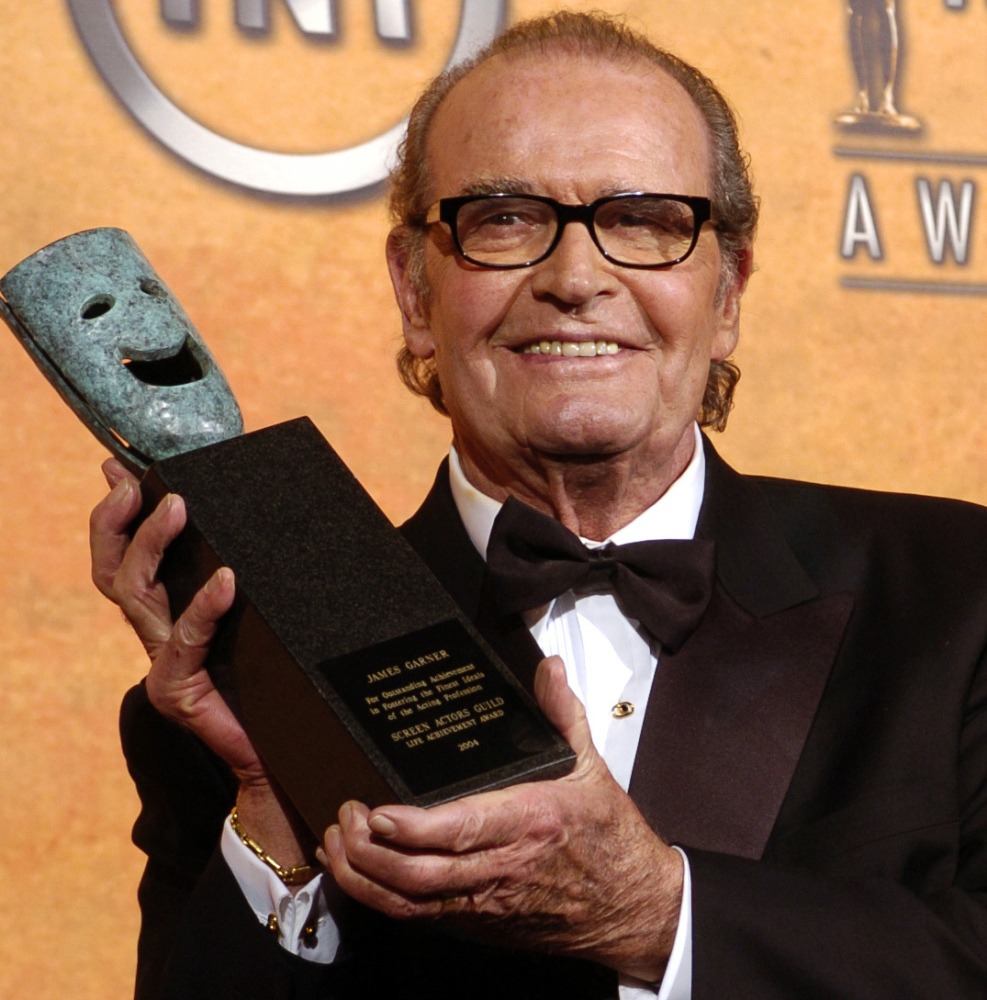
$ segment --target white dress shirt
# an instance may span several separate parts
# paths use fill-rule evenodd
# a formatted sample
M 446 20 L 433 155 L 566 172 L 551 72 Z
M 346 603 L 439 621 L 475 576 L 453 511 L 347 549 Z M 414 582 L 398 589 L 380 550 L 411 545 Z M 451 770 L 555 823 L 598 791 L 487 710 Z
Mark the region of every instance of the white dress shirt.
M 565 663 L 569 685 L 585 706 L 593 741 L 617 782 L 627 791 L 659 652 L 658 645 L 635 619 L 624 617 L 614 596 L 604 588 L 592 585 L 562 594 L 552 602 L 525 615 L 526 624 L 545 655 L 558 654 Z M 326 963 L 334 960 L 339 943 L 339 931 L 324 894 L 314 883 L 293 895 L 269 869 L 241 843 L 227 821 L 221 843 L 222 853 L 259 920 L 266 924 L 276 914 L 282 946 L 311 960 Z M 606 540 L 619 544 L 650 540 L 693 538 L 703 496 L 705 464 L 700 433 L 696 426 L 694 454 L 685 471 L 655 504 Z M 684 864 L 683 902 L 673 948 L 662 983 L 651 985 L 622 975 L 620 982 L 620 1000 L 690 1000 L 692 973 L 691 875 L 687 858 L 681 851 Z M 454 448 L 450 453 L 450 485 L 455 503 L 471 541 L 484 558 L 491 529 L 501 505 L 468 483 Z M 618 717 L 613 710 L 619 702 L 630 703 L 634 710 Z M 315 928 L 315 934 L 303 934 L 304 927 Z M 591 547 L 605 543 L 582 540 Z

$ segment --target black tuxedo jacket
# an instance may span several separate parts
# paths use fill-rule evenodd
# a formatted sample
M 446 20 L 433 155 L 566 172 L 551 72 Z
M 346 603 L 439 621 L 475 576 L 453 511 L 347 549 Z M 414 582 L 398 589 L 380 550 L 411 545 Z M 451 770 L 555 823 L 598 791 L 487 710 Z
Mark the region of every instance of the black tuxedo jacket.
M 739 476 L 707 445 L 707 483 L 697 534 L 716 541 L 717 583 L 704 623 L 677 653 L 660 657 L 629 792 L 656 832 L 687 850 L 693 877 L 693 1000 L 846 998 L 872 1000 L 987 998 L 987 510 L 963 503 Z M 214 846 L 236 789 L 226 768 L 184 731 L 159 718 L 139 687 L 128 694 L 122 714 L 123 745 L 144 805 L 133 836 L 150 858 L 139 893 L 144 918 L 139 949 L 139 996 L 198 997 L 590 998 L 616 996 L 616 975 L 593 964 L 485 946 L 437 926 L 399 924 L 355 905 L 345 920 L 346 953 L 331 967 L 317 967 L 285 954 L 249 910 Z M 501 615 L 486 593 L 484 567 L 458 518 L 444 468 L 421 509 L 401 530 L 507 663 L 536 663 L 538 651 L 519 617 Z

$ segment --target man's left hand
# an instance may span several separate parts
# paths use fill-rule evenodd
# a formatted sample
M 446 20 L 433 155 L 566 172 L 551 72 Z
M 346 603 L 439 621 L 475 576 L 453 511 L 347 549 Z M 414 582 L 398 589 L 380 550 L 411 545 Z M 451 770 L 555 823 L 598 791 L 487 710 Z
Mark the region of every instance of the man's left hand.
M 540 664 L 535 690 L 542 709 L 578 754 L 574 772 L 559 780 L 530 783 L 466 798 L 429 809 L 390 804 L 373 810 L 353 801 L 340 808 L 339 822 L 325 833 L 325 854 L 337 882 L 350 896 L 397 919 L 446 918 L 488 940 L 519 947 L 587 958 L 649 982 L 661 979 L 674 941 L 682 895 L 683 859 L 655 835 L 625 792 L 617 784 L 593 746 L 584 708 L 568 687 L 562 660 L 552 656 Z

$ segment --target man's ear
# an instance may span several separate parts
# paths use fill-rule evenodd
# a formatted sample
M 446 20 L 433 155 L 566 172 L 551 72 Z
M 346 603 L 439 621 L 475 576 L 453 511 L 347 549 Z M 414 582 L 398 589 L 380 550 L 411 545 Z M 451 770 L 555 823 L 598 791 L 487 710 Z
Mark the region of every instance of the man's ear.
M 719 306 L 719 329 L 713 344 L 711 355 L 712 359 L 722 361 L 729 357 L 735 349 L 739 340 L 740 312 L 741 299 L 753 269 L 753 247 L 748 243 L 738 252 L 735 269 L 731 275 L 727 287 L 721 290 L 721 300 Z
M 435 348 L 420 287 L 413 277 L 409 231 L 403 227 L 396 227 L 389 233 L 386 244 L 386 257 L 396 300 L 402 315 L 403 333 L 407 347 L 415 357 L 424 359 L 434 356 Z

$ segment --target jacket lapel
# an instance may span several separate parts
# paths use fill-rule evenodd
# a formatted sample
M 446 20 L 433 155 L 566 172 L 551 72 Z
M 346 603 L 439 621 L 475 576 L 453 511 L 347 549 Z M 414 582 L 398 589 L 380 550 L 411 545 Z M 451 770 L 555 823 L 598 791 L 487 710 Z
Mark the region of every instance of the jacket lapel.
M 849 594 L 821 595 L 796 558 L 774 514 L 756 483 L 733 472 L 706 442 L 707 481 L 697 534 L 717 542 L 717 582 L 710 608 L 699 629 L 675 655 L 661 655 L 648 706 L 629 792 L 651 825 L 670 842 L 752 858 L 761 857 L 788 788 L 838 650 L 853 603 Z
M 756 859 L 761 857 L 788 788 L 833 663 L 852 604 L 847 594 L 822 598 L 763 617 L 749 614 L 721 586 L 717 586 L 704 623 L 676 655 L 659 658 L 629 791 L 651 826 L 669 842 Z

